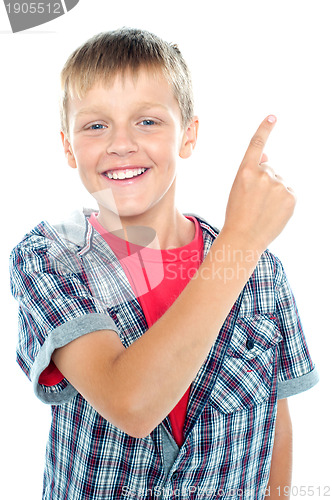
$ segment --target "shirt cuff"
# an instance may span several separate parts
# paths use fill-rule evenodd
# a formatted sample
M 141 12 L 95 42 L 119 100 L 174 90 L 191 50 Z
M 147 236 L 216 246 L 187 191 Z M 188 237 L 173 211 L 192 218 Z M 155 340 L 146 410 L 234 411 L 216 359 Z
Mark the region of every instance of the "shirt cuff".
M 315 367 L 312 371 L 300 377 L 293 379 L 282 381 L 278 381 L 277 398 L 282 399 L 295 395 L 308 390 L 319 382 L 319 376 L 317 371 Z
M 57 385 L 49 387 L 39 384 L 39 378 L 41 374 L 49 364 L 53 353 L 55 349 L 65 346 L 70 342 L 86 334 L 100 330 L 112 330 L 118 333 L 118 330 L 113 320 L 107 314 L 95 313 L 90 313 L 71 320 L 59 326 L 49 333 L 36 358 L 31 371 L 31 378 L 36 396 L 45 403 L 52 404 L 62 404 L 72 399 L 77 393 L 76 389 L 65 379 Z

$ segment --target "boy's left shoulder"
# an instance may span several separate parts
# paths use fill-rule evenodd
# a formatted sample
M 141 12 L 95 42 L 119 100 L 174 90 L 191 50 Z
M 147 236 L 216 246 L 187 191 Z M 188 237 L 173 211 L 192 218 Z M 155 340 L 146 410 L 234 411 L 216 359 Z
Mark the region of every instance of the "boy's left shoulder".
M 287 280 L 283 265 L 278 257 L 267 248 L 260 257 L 254 271 L 249 279 L 243 289 L 242 296 L 240 314 L 245 316 L 268 315 L 274 315 L 279 303 L 291 301 L 292 293 Z M 239 266 L 238 273 L 241 274 L 241 266 Z M 287 294 L 286 300 L 282 297 Z M 250 258 L 249 252 L 246 258 Z
M 254 272 L 250 279 L 251 280 L 261 280 L 265 281 L 267 280 L 274 282 L 270 284 L 277 287 L 283 282 L 285 274 L 283 265 L 278 257 L 267 248 L 260 257 Z M 196 218 L 198 221 L 202 230 L 205 246 L 210 246 L 218 235 L 220 231 L 217 227 L 211 224 L 204 218 L 195 214 L 191 213 L 184 215 L 189 215 Z M 241 272 L 241 263 L 246 263 L 257 260 L 257 256 L 254 251 L 249 250 L 240 254 L 238 251 L 234 251 L 235 253 L 234 257 L 239 261 L 238 271 Z M 224 247 L 224 253 L 226 254 L 232 252 L 231 248 Z M 226 256 L 231 258 L 231 255 Z
M 262 279 L 266 280 L 270 277 L 273 277 L 275 287 L 279 287 L 284 279 L 285 277 L 285 273 L 283 265 L 280 259 L 273 253 L 267 248 L 260 257 L 260 258 L 253 274 L 253 278 L 259 277 Z

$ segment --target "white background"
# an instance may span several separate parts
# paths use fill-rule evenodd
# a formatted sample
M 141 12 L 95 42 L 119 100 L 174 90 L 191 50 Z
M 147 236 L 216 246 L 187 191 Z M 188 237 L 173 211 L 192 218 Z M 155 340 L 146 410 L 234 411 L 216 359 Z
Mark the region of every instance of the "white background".
M 2 469 L 1 496 L 7 500 L 41 498 L 44 453 L 50 421 L 50 409 L 35 398 L 30 384 L 14 361 L 17 336 L 17 306 L 9 291 L 8 258 L 11 248 L 33 227 L 45 217 L 54 220 L 78 207 L 94 205 L 94 201 L 80 186 L 76 171 L 67 167 L 60 143 L 58 109 L 59 72 L 67 57 L 78 45 L 97 32 L 128 26 L 147 29 L 170 41 L 178 42 L 192 70 L 196 100 L 196 111 L 201 120 L 199 142 L 193 157 L 179 163 L 178 205 L 181 210 L 199 214 L 221 228 L 230 186 L 251 136 L 263 118 L 273 112 L 279 119 L 266 149 L 271 166 L 295 189 L 298 199 L 296 212 L 283 233 L 270 247 L 283 261 L 298 304 L 311 353 L 320 373 L 321 383 L 307 392 L 290 399 L 294 433 L 294 498 L 301 495 L 296 488 L 307 487 L 302 492 L 309 496 L 308 485 L 316 488 L 314 498 L 321 498 L 325 492 L 332 496 L 331 461 L 330 371 L 331 335 L 331 251 L 331 133 L 332 45 L 330 1 L 281 0 L 185 1 L 81 0 L 73 10 L 56 20 L 22 33 L 12 34 L 3 4 L 0 5 L 1 101 L 0 109 L 2 221 L 1 266 L 2 348 L 1 377 L 2 382 L 1 445 L 3 462 Z

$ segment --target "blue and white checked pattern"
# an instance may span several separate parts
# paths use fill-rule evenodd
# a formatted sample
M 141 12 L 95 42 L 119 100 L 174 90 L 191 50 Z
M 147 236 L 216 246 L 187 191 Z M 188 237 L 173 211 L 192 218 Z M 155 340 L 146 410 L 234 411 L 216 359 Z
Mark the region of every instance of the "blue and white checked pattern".
M 87 213 L 78 212 L 66 223 L 56 226 L 43 222 L 34 228 L 11 253 L 11 291 L 19 303 L 19 338 L 17 352 L 18 363 L 33 383 L 34 390 L 40 399 L 52 405 L 52 420 L 46 456 L 43 500 L 51 500 L 181 498 L 216 498 L 262 500 L 268 479 L 273 442 L 277 393 L 284 397 L 312 386 L 316 381 L 315 370 L 308 351 L 294 299 L 280 261 L 268 251 L 263 254 L 254 272 L 229 314 L 210 353 L 192 385 L 184 431 L 185 441 L 171 469 L 165 474 L 161 427 L 171 433 L 168 417 L 147 438 L 139 439 L 129 436 L 101 417 L 66 380 L 51 388 L 38 384 L 39 375 L 49 363 L 53 350 L 84 334 L 100 329 L 112 329 L 117 332 L 124 346 L 128 346 L 146 331 L 147 325 L 141 308 L 116 257 L 104 240 L 90 225 Z M 198 217 L 203 232 L 205 256 L 216 237 L 218 231 Z

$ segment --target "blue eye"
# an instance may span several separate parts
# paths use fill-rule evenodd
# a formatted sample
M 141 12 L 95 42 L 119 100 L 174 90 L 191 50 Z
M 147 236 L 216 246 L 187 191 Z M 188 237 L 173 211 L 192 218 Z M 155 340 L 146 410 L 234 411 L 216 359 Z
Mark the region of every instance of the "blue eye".
M 89 127 L 90 128 L 93 130 L 103 130 L 101 129 L 105 128 L 105 126 L 101 124 L 97 124 L 99 123 L 95 124 L 94 124 Z
M 154 125 L 157 123 L 154 121 L 149 119 L 145 119 L 144 121 L 143 119 L 141 123 L 144 125 L 149 126 Z

